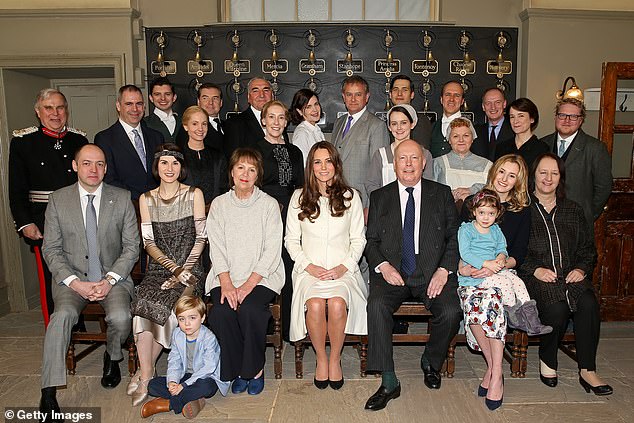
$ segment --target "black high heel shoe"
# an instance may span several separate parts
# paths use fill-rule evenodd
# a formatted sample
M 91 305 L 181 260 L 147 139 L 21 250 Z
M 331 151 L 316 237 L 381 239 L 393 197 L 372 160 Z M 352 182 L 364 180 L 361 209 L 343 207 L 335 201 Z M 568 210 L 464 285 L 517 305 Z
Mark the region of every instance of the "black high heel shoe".
M 610 385 L 606 384 L 597 386 L 593 386 L 583 379 L 581 375 L 579 377 L 579 382 L 588 394 L 592 391 L 595 395 L 600 396 L 604 396 L 613 394 L 613 389 Z
M 328 381 L 331 388 L 335 390 L 339 390 L 344 384 L 344 379 L 342 376 L 342 379 L 337 381 L 328 380 L 330 381 Z
M 547 386 L 552 388 L 556 387 L 558 383 L 558 379 L 557 376 L 552 377 L 548 377 L 544 376 L 540 373 L 540 378 L 541 382 Z
M 315 377 L 314 379 L 314 384 L 317 388 L 321 390 L 325 389 L 329 386 L 329 382 L 331 382 L 327 379 L 328 380 L 317 380 Z
M 486 398 L 485 399 L 485 404 L 489 410 L 493 411 L 500 407 L 502 405 L 503 401 L 503 396 L 498 400 L 493 400 Z M 502 376 L 502 383 L 504 387 L 504 376 Z M 480 385 L 480 388 L 484 389 L 486 388 L 482 388 Z M 479 392 L 480 394 L 480 389 Z
M 480 385 L 479 384 L 477 393 L 478 397 L 486 397 L 486 396 L 488 392 L 488 388 L 485 388 Z

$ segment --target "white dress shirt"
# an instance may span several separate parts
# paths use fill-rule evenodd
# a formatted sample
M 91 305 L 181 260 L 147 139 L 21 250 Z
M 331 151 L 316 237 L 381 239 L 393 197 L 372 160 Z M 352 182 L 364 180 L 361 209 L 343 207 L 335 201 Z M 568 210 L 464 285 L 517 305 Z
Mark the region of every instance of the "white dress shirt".
M 102 182 L 95 191 L 91 193 L 86 190 L 82 187 L 81 183 L 77 184 L 79 193 L 81 210 L 83 219 L 84 227 L 85 229 L 86 221 L 86 208 L 88 204 L 88 195 L 94 195 L 95 197 L 93 200 L 93 205 L 95 209 L 97 222 L 99 221 L 100 206 L 101 202 L 101 197 L 103 188 L 103 184 Z M 69 286 L 72 281 L 76 279 L 82 280 L 76 275 L 71 275 L 62 281 L 63 284 Z M 113 276 L 117 283 L 121 278 L 121 276 L 114 272 L 109 272 L 106 274 Z
M 123 120 L 119 119 L 120 124 L 122 125 L 132 145 L 136 152 L 136 147 L 134 141 L 135 136 L 133 132 L 131 131 L 136 130 L 141 138 L 143 146 L 144 152 L 147 156 L 147 152 L 145 150 L 145 145 L 141 128 L 141 124 L 140 123 L 135 127 L 133 127 L 125 122 Z
M 414 212 L 415 219 L 414 236 L 414 240 L 415 254 L 418 255 L 419 251 L 419 243 L 421 199 L 422 188 L 421 180 L 415 185 L 413 186 L 414 190 L 412 194 L 413 195 L 415 211 Z M 405 226 L 404 225 L 405 214 L 408 198 L 409 200 L 409 194 L 406 190 L 407 187 L 401 184 L 401 182 L 397 180 L 400 201 L 401 215 L 401 227 Z M 374 269 L 376 273 L 381 273 L 379 269 L 381 265 L 387 262 L 386 260 L 378 265 Z
M 351 117 L 354 119 L 352 119 L 349 130 L 350 130 L 359 119 L 361 116 L 366 110 L 367 106 L 365 106 L 358 112 L 352 115 L 350 115 L 348 112 L 348 116 L 353 116 Z M 347 123 L 347 118 L 346 116 L 346 121 L 344 124 L 344 130 Z
M 445 116 L 443 113 L 441 124 L 442 124 L 442 132 L 445 138 L 447 139 L 449 135 L 449 126 L 450 124 L 453 120 L 462 116 L 460 111 L 456 112 L 456 113 L 449 116 Z
M 562 142 L 563 140 L 565 143 L 565 149 L 564 154 L 569 148 L 572 142 L 575 138 L 578 132 L 577 130 L 576 132 L 566 138 L 561 137 L 558 133 L 557 136 L 557 151 L 558 153 Z

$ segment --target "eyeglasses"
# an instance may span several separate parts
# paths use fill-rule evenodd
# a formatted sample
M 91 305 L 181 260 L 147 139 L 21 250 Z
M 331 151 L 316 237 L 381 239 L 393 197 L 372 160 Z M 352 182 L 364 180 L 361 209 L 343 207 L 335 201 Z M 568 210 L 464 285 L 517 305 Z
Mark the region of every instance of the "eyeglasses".
M 556 115 L 557 119 L 561 120 L 565 120 L 568 119 L 573 122 L 578 120 L 578 119 L 582 117 L 582 115 L 571 114 L 557 113 Z

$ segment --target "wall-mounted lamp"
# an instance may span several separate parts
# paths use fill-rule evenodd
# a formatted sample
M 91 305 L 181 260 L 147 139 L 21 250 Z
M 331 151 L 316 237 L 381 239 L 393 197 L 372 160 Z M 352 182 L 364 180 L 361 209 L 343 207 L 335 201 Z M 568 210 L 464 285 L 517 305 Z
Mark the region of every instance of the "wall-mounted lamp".
M 568 76 L 565 80 L 562 89 L 557 91 L 556 96 L 557 99 L 560 100 L 568 98 L 574 98 L 579 100 L 583 102 L 584 98 L 583 92 L 577 85 L 575 80 L 573 76 Z M 571 86 L 567 89 L 566 87 L 569 81 L 571 81 Z

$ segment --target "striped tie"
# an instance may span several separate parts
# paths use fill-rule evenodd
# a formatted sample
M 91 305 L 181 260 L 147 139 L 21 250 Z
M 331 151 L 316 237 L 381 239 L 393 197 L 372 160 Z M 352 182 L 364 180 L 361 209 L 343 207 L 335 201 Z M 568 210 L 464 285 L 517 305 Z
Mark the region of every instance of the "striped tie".
M 401 272 L 407 277 L 412 275 L 416 267 L 415 247 L 414 242 L 415 218 L 415 207 L 413 195 L 414 187 L 407 187 L 406 190 L 409 195 L 407 200 L 403 227 L 402 244 L 402 251 Z

